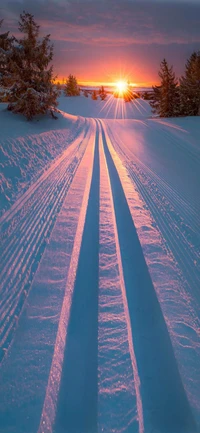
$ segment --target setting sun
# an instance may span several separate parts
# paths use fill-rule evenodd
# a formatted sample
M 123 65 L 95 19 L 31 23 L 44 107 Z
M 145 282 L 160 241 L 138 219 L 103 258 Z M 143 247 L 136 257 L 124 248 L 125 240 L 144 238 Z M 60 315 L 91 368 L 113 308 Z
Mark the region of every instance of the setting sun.
M 118 92 L 123 93 L 127 90 L 128 84 L 127 86 L 127 82 L 123 81 L 119 81 L 116 83 L 116 87 L 118 91 Z

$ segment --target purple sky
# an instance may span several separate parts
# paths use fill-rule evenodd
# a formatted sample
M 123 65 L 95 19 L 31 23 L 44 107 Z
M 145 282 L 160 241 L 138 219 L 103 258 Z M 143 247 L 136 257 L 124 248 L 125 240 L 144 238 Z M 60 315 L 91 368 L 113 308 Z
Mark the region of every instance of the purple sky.
M 17 23 L 20 13 L 25 10 L 34 14 L 36 20 L 41 26 L 41 34 L 51 33 L 51 39 L 54 43 L 54 71 L 60 78 L 65 77 L 70 73 L 76 75 L 80 81 L 114 82 L 122 76 L 128 76 L 131 82 L 138 84 L 152 84 L 158 81 L 158 71 L 160 62 L 165 56 L 170 64 L 174 65 L 175 72 L 179 75 L 183 72 L 186 60 L 194 50 L 200 50 L 200 0 L 160 0 L 154 1 L 148 0 L 13 0 L 0 0 L 0 18 L 4 18 L 4 30 L 10 29 L 12 33 L 17 34 Z

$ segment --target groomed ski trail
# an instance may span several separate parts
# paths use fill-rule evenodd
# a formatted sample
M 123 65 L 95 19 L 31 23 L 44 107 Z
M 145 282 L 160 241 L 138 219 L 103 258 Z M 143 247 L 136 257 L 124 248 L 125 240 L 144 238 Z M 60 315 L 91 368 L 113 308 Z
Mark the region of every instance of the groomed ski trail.
M 0 424 L 1 433 L 39 433 L 151 433 L 198 433 L 187 392 L 183 384 L 181 373 L 172 341 L 170 324 L 166 319 L 165 306 L 161 305 L 158 287 L 154 282 L 144 252 L 146 245 L 141 241 L 135 219 L 135 210 L 138 205 L 134 187 L 135 183 L 156 220 L 156 210 L 144 190 L 117 141 L 111 139 L 102 120 L 89 120 L 83 133 L 51 167 L 1 219 L 5 256 L 1 271 L 2 279 L 1 329 L 0 333 L 4 357 L 1 368 L 0 391 L 0 410 L 5 418 Z M 20 390 L 24 372 L 32 382 Z M 16 374 L 15 382 L 10 383 L 10 374 Z M 166 235 L 161 223 L 160 230 Z
M 199 300 L 200 272 L 200 267 L 199 263 L 200 253 L 200 248 L 197 246 L 200 244 L 199 221 L 199 212 L 178 192 L 151 169 L 138 158 L 134 154 L 127 145 L 109 129 L 109 135 L 115 149 L 122 160 L 129 174 L 141 196 L 148 207 L 162 235 L 165 240 L 166 246 L 173 255 L 183 276 L 183 281 L 185 281 L 187 286 L 187 281 L 192 281 L 193 295 L 195 294 L 197 315 L 200 307 Z M 189 298 L 190 287 L 187 287 Z
M 153 429 L 163 432 L 173 431 L 180 433 L 196 430 L 194 419 L 182 382 L 169 334 L 163 315 L 145 260 L 140 242 L 135 228 L 126 194 L 129 180 L 125 172 L 122 184 L 120 174 L 120 160 L 114 157 L 113 148 L 101 121 L 103 144 L 110 178 L 121 257 L 128 310 L 132 333 L 132 342 L 136 359 L 140 383 L 140 389 L 144 422 L 144 432 Z
M 0 219 L 2 259 L 0 265 L 1 282 L 0 287 L 1 298 L 0 305 L 0 362 L 11 341 L 13 333 L 28 292 L 35 272 L 44 250 L 58 213 L 85 151 L 87 140 L 90 134 L 89 125 L 86 125 L 85 129 L 77 139 L 67 149 L 50 167 L 25 193 Z

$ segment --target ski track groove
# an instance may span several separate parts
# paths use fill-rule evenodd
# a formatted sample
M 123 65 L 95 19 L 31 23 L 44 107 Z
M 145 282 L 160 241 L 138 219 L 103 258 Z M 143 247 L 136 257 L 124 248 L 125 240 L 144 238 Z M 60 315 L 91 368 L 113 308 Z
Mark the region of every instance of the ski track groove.
M 1 281 L 0 326 L 0 361 L 11 341 L 34 275 L 59 212 L 79 166 L 86 152 L 88 142 L 93 143 L 91 148 L 89 169 L 71 257 L 52 361 L 38 433 L 95 433 L 102 431 L 109 433 L 98 424 L 97 398 L 102 389 L 107 398 L 120 390 L 120 383 L 114 390 L 109 388 L 109 375 L 101 380 L 97 370 L 98 343 L 105 360 L 105 368 L 116 368 L 114 379 L 115 383 L 119 382 L 118 373 L 122 365 L 126 366 L 127 359 L 122 356 L 130 356 L 136 400 L 137 418 L 129 408 L 125 414 L 129 422 L 120 432 L 131 432 L 135 422 L 139 424 L 139 433 L 162 432 L 166 433 L 166 423 L 171 431 L 175 421 L 177 433 L 189 432 L 189 425 L 195 433 L 196 428 L 177 365 L 167 326 L 144 257 L 141 244 L 136 231 L 130 208 L 118 169 L 118 165 L 110 149 L 117 153 L 157 225 L 164 240 L 166 249 L 175 258 L 181 278 L 192 282 L 195 293 L 197 306 L 200 280 L 193 263 L 199 258 L 198 252 L 192 249 L 186 234 L 179 228 L 179 223 L 190 224 L 198 230 L 198 216 L 195 209 L 190 210 L 187 200 L 134 155 L 119 138 L 114 137 L 113 133 L 104 122 L 97 119 L 85 124 L 84 134 L 76 138 L 76 144 L 67 154 L 60 157 L 49 168 L 0 219 L 0 225 L 3 229 L 2 241 L 3 258 L 0 268 Z M 105 261 L 97 240 L 100 236 L 99 214 L 101 210 L 100 178 L 102 169 L 106 173 L 107 187 L 110 202 L 105 204 L 111 211 L 115 246 L 116 250 L 112 266 L 119 273 L 120 296 L 116 294 L 107 312 L 106 295 L 98 294 L 98 266 Z M 117 325 L 121 340 L 115 346 L 122 354 L 121 364 L 118 371 L 117 357 L 106 358 L 102 341 L 111 347 L 115 338 L 116 329 L 109 330 L 101 340 L 97 334 L 103 325 L 100 321 L 99 309 L 110 315 L 125 314 L 119 321 L 125 322 Z M 79 333 L 82 337 L 80 343 L 81 351 L 76 359 L 77 375 L 73 376 L 73 361 L 75 357 L 74 341 Z M 93 268 L 87 255 L 87 247 L 92 258 Z M 155 387 L 157 394 L 150 390 L 149 382 Z M 129 235 L 123 228 L 124 221 L 129 229 Z M 150 362 L 147 361 L 148 352 L 151 348 Z M 82 382 L 83 377 L 87 377 L 88 383 Z M 131 377 L 124 374 L 124 381 Z M 157 333 L 157 323 L 160 328 L 160 334 Z M 167 380 L 164 375 L 169 368 Z M 190 157 L 194 157 L 193 152 L 189 152 Z M 92 124 L 96 125 L 94 134 Z M 90 231 L 94 236 L 89 239 Z M 92 268 L 96 270 L 92 276 Z M 143 311 L 143 319 L 139 311 Z M 123 309 L 120 304 L 122 298 Z
M 34 209 L 34 214 L 38 212 L 38 210 L 42 205 L 38 199 L 49 196 L 49 193 L 52 189 L 52 182 L 49 178 L 53 171 L 55 176 L 55 174 L 63 174 L 60 178 L 55 179 L 55 184 L 59 185 L 62 178 L 64 179 L 66 162 L 68 162 L 69 158 L 73 159 L 73 155 L 75 158 L 78 149 L 88 131 L 88 127 L 85 132 L 78 138 L 79 144 L 73 149 L 70 145 L 67 149 L 67 155 L 65 155 L 66 152 L 60 157 L 57 158 L 55 162 L 53 162 L 49 169 L 24 193 L 11 208 L 9 211 L 5 212 L 0 220 L 0 225 L 2 224 L 3 229 L 2 232 L 2 243 L 7 234 L 6 231 L 6 225 L 12 216 L 12 225 L 8 227 L 8 231 L 11 231 L 12 237 L 10 244 L 6 242 L 6 249 L 4 249 L 4 258 L 7 250 L 9 251 L 11 244 L 13 247 L 13 232 L 17 226 L 20 230 L 22 229 L 21 224 L 27 224 L 27 216 L 30 217 L 25 208 L 28 206 L 28 201 L 37 190 L 37 197 L 35 198 L 36 206 Z M 30 208 L 30 214 L 32 214 L 32 208 Z M 17 216 L 14 220 L 13 218 L 17 213 Z M 16 234 L 16 242 L 18 238 Z M 83 139 L 80 138 L 83 134 Z M 21 212 L 23 217 L 21 219 Z M 44 186 L 41 188 L 41 184 Z
M 58 185 L 60 185 L 59 193 L 56 196 L 56 203 L 59 202 L 60 196 L 64 194 L 64 186 L 66 187 L 70 185 L 71 177 L 72 176 L 71 172 L 71 168 L 75 168 L 72 165 L 74 157 L 74 151 L 73 154 L 69 160 L 69 166 L 65 170 L 65 164 L 63 165 L 63 169 L 59 178 L 54 182 L 53 186 L 53 193 L 52 190 L 52 184 L 53 183 L 49 182 L 49 187 L 46 189 L 46 185 L 42 184 L 41 193 L 41 199 L 43 196 L 43 199 L 40 203 L 40 196 L 38 201 L 38 195 L 35 201 L 32 205 L 34 205 L 34 211 L 30 210 L 24 218 L 23 217 L 24 222 L 17 227 L 17 234 L 15 231 L 15 238 L 16 240 L 14 244 L 12 241 L 12 235 L 9 237 L 11 238 L 10 243 L 10 248 L 12 245 L 12 250 L 15 246 L 19 245 L 19 235 L 23 232 L 23 238 L 21 238 L 20 246 L 23 242 L 26 238 L 25 244 L 28 244 L 33 229 L 38 223 L 34 218 L 40 214 L 42 219 L 46 218 L 43 214 L 44 210 L 50 201 L 54 198 L 55 192 L 57 189 Z M 12 263 L 13 258 L 16 254 L 15 249 L 11 257 L 7 256 L 5 258 L 5 263 L 7 263 L 7 268 L 3 262 L 1 269 L 4 269 L 4 273 L 2 273 L 2 277 L 7 273 L 7 269 L 10 265 L 10 261 Z M 28 232 L 31 232 L 28 236 L 25 230 L 28 225 Z M 43 189 L 45 186 L 45 194 L 43 194 Z M 66 180 L 66 173 L 68 177 Z M 41 226 L 41 222 L 38 224 Z M 10 273 L 8 272 L 8 273 L 10 277 Z
M 161 208 L 158 209 L 156 205 L 149 198 L 149 194 L 145 190 L 142 185 L 138 180 L 137 176 L 128 168 L 131 178 L 136 185 L 139 192 L 145 201 L 153 217 L 158 225 L 161 234 L 164 239 L 165 245 L 168 251 L 173 254 L 179 269 L 179 275 L 181 271 L 181 278 L 184 282 L 185 286 L 185 281 L 193 279 L 192 285 L 196 290 L 196 299 L 199 304 L 198 293 L 200 282 L 197 274 L 195 270 L 193 257 L 188 253 L 190 250 L 187 244 L 185 245 L 179 236 L 180 231 L 177 230 L 177 226 L 174 227 L 171 218 L 166 218 L 166 215 L 162 216 Z M 200 307 L 196 306 L 197 312 Z M 178 235 L 176 232 L 178 231 Z M 190 295 L 190 293 L 187 294 Z
M 39 426 L 38 433 L 49 433 L 55 431 L 59 433 L 65 428 L 65 432 L 67 427 L 62 425 L 62 411 L 65 406 L 65 400 L 69 397 L 68 388 L 65 382 L 67 373 L 68 376 L 67 383 L 71 380 L 73 381 L 73 374 L 69 375 L 65 365 L 67 360 L 67 365 L 70 365 L 68 354 L 68 340 L 70 340 L 71 324 L 72 320 L 79 321 L 79 317 L 73 315 L 74 306 L 76 308 L 78 300 L 76 292 L 78 291 L 78 296 L 81 289 L 80 280 L 77 285 L 77 275 L 80 265 L 80 261 L 87 257 L 82 251 L 84 240 L 84 234 L 87 223 L 88 215 L 88 207 L 91 209 L 90 200 L 90 196 L 94 179 L 94 166 L 96 158 L 95 155 L 97 143 L 96 142 L 98 131 L 96 131 L 96 139 L 92 138 L 93 143 L 88 150 L 90 157 L 89 171 L 86 184 L 78 221 L 78 225 L 76 231 L 73 249 L 71 256 L 69 270 L 66 284 L 66 288 L 61 312 L 53 356 L 44 403 Z M 75 424 L 79 422 L 79 414 L 82 417 L 85 411 L 80 407 L 85 404 L 83 399 L 79 405 L 79 392 L 77 392 L 74 397 L 79 410 L 74 412 L 72 402 L 72 407 L 71 416 L 69 413 L 69 418 L 73 417 Z M 88 363 L 81 365 L 81 359 L 90 354 L 87 351 L 75 361 L 79 362 L 80 357 L 80 367 L 85 368 Z M 90 398 L 95 396 L 92 392 L 91 397 L 89 389 L 88 397 L 93 406 L 97 403 Z M 90 412 L 90 405 L 86 399 L 86 408 Z M 92 414 L 94 418 L 94 424 L 97 424 L 96 414 Z M 79 374 L 77 377 L 76 386 L 79 386 Z M 70 351 L 73 355 L 73 343 Z M 63 384 L 63 372 L 66 376 Z M 68 419 L 63 422 L 68 424 Z M 97 379 L 97 367 L 95 373 Z M 97 431 L 93 427 L 93 432 Z M 77 322 L 76 326 L 80 326 Z
M 180 268 L 185 279 L 190 281 L 192 279 L 194 288 L 196 293 L 196 298 L 197 304 L 199 304 L 198 293 L 199 295 L 200 278 L 199 278 L 195 268 L 194 262 L 199 259 L 198 253 L 193 250 L 184 234 L 174 222 L 174 220 L 166 210 L 162 202 L 157 203 L 157 198 L 153 193 L 149 194 L 148 189 L 142 182 L 137 174 L 131 165 L 130 160 L 128 160 L 125 153 L 117 143 L 115 139 L 115 144 L 117 144 L 117 152 L 122 158 L 122 162 L 125 157 L 125 165 L 133 182 L 135 183 L 139 192 L 143 198 L 159 228 L 162 235 L 165 241 L 166 247 L 169 251 L 171 251 L 177 263 L 180 264 Z M 161 188 L 159 184 L 157 188 Z
M 133 340 L 131 324 L 126 294 L 126 289 L 124 279 L 117 225 L 112 192 L 110 177 L 101 133 L 100 144 L 100 158 L 102 183 L 105 183 L 104 177 L 107 183 L 102 188 L 102 198 L 104 193 L 108 195 L 103 211 L 106 213 L 110 207 L 111 217 L 107 216 L 106 221 L 109 220 L 109 226 L 111 223 L 114 239 L 109 243 L 114 243 L 114 250 L 113 254 L 116 260 L 110 262 L 109 269 L 112 265 L 112 272 L 118 275 L 118 281 L 112 282 L 112 279 L 108 279 L 109 283 L 106 282 L 107 292 L 109 286 L 115 285 L 115 289 L 110 296 L 115 299 L 115 303 L 109 304 L 104 304 L 104 297 L 110 298 L 104 294 L 105 289 L 104 284 L 105 276 L 102 276 L 102 287 L 99 294 L 100 311 L 99 322 L 102 314 L 106 314 L 109 307 L 109 317 L 115 317 L 120 312 L 117 328 L 113 327 L 113 333 L 118 332 L 120 337 L 117 349 L 121 356 L 126 354 L 126 349 L 130 357 L 130 361 L 133 377 L 130 375 L 129 379 L 133 384 L 136 396 L 136 407 L 137 415 L 134 414 L 134 399 L 131 395 L 132 405 L 132 411 L 131 408 L 127 414 L 124 409 L 123 417 L 123 421 L 130 416 L 126 426 L 123 426 L 127 432 L 137 429 L 140 433 L 144 432 L 143 410 L 140 392 L 140 382 L 135 354 L 133 344 Z M 110 357 L 108 354 L 108 371 L 116 369 L 114 380 L 118 383 L 120 375 L 120 369 L 123 363 L 119 356 L 109 364 Z M 100 353 L 105 357 L 106 346 L 105 331 L 102 323 L 102 330 L 101 332 L 101 321 L 99 324 L 99 343 Z M 116 351 L 116 341 L 114 345 L 112 338 L 112 330 L 107 330 L 110 340 L 109 345 L 109 350 Z M 107 372 L 108 377 L 105 384 L 105 379 L 99 386 L 105 388 L 105 394 L 108 394 L 109 376 Z M 106 228 L 102 228 L 102 249 L 106 251 L 107 246 L 104 239 Z M 123 370 L 124 389 L 128 392 L 127 378 Z M 103 254 L 100 249 L 100 267 L 105 267 Z M 113 413 L 109 416 L 114 419 L 118 415 L 113 408 Z M 120 329 L 120 322 L 125 321 L 125 329 Z M 128 362 L 124 359 L 124 368 L 128 369 Z M 118 284 L 121 296 L 116 294 Z M 120 385 L 118 385 L 118 395 L 120 392 Z M 111 321 L 115 322 L 116 318 L 113 318 Z M 100 336 L 102 331 L 104 337 Z M 114 393 L 111 388 L 111 395 Z M 105 348 L 102 346 L 104 341 Z M 100 129 L 101 131 L 101 122 L 100 124 Z M 102 222 L 104 220 L 102 215 Z M 124 352 L 122 349 L 124 345 Z M 135 424 L 137 420 L 138 425 Z M 122 303 L 123 307 L 120 305 Z M 121 421 L 119 416 L 119 421 Z M 122 337 L 123 341 L 121 342 Z
M 178 147 L 186 153 L 187 153 L 189 157 L 191 157 L 196 163 L 196 160 L 200 161 L 200 156 L 199 149 L 195 147 L 195 149 L 194 151 L 191 147 L 189 150 L 187 143 L 185 143 L 182 139 L 182 141 L 178 138 L 173 137 L 173 141 L 176 145 Z M 172 137 L 171 134 L 166 130 L 166 126 L 164 129 L 162 126 L 161 130 L 163 131 L 161 132 L 165 134 L 166 138 L 167 136 L 171 141 Z
M 185 140 L 176 137 L 171 135 L 166 129 L 162 128 L 161 130 L 166 136 L 171 145 L 173 143 L 175 149 L 178 147 L 180 151 L 182 151 L 184 155 L 187 153 L 188 157 L 191 161 L 191 162 L 196 164 L 199 163 L 200 159 L 200 155 L 199 148 L 195 146 L 195 151 L 194 151 L 188 147 L 188 143 L 185 143 Z M 190 194 L 186 191 L 184 191 L 185 198 L 184 196 L 183 199 L 186 199 L 190 207 L 193 206 L 193 209 L 197 215 L 197 218 L 200 211 L 200 204 L 199 200 L 195 200 L 192 204 Z M 182 198 L 182 192 L 178 186 L 178 193 Z M 175 187 L 174 182 L 171 186 L 172 186 L 173 189 Z M 191 143 L 189 143 L 189 146 L 191 146 Z
M 127 304 L 130 315 L 134 349 L 139 372 L 144 419 L 144 431 L 161 431 L 167 433 L 170 431 L 174 433 L 192 432 L 196 432 L 196 424 L 182 382 L 170 337 L 168 329 L 147 267 L 131 214 L 129 205 L 118 168 L 118 163 L 113 156 L 113 145 L 105 131 L 104 122 L 101 122 L 104 146 L 110 177 L 116 217 L 126 291 Z M 124 223 L 128 228 L 124 232 Z M 152 382 L 151 387 L 149 381 L 151 377 Z M 160 330 L 160 333 L 157 332 L 157 326 Z M 143 309 L 143 314 L 139 313 Z M 125 234 L 128 230 L 129 235 Z
M 7 284 L 13 276 L 16 278 L 18 267 L 22 268 L 20 267 L 26 259 L 26 255 L 28 254 L 29 250 L 31 251 L 31 247 L 35 240 L 36 239 L 40 240 L 48 222 L 52 213 L 54 209 L 51 210 L 46 220 L 46 224 L 43 224 L 43 227 L 38 237 L 38 233 L 33 231 L 38 225 L 38 221 L 34 218 L 40 215 L 36 206 L 36 211 L 34 212 L 31 224 L 28 223 L 26 228 L 26 224 L 20 228 L 19 233 L 23 233 L 23 229 L 26 229 L 21 239 L 20 244 L 18 241 L 16 244 L 17 247 L 9 259 L 9 261 L 7 257 L 7 262 L 8 264 L 6 269 L 2 276 L 7 275 L 8 281 L 2 279 L 2 285 L 4 284 L 6 287 L 6 291 L 8 291 L 8 287 Z M 57 196 L 55 203 L 54 202 L 55 207 L 61 200 L 65 193 L 62 188 Z M 41 212 L 45 209 L 47 204 L 51 198 L 47 193 L 46 200 L 42 201 L 41 208 Z M 63 186 L 68 187 L 70 184 L 70 178 L 69 181 Z M 10 273 L 7 269 L 12 263 L 12 267 Z M 23 256 L 23 252 L 24 248 L 27 254 Z M 31 237 L 32 231 L 34 234 L 32 238 Z M 41 225 L 40 223 L 38 229 Z M 15 249 L 15 244 L 13 246 Z M 11 280 L 12 284 L 14 282 Z M 25 238 L 26 242 L 24 243 Z M 23 245 L 23 248 L 20 246 Z M 30 221 L 28 218 L 28 222 Z M 27 223 L 27 217 L 26 220 Z
M 16 258 L 17 262 L 12 264 L 17 267 L 14 270 L 14 280 L 11 274 L 11 283 L 15 288 L 15 292 L 11 293 L 10 298 L 7 298 L 5 304 L 1 305 L 3 310 L 5 312 L 1 314 L 2 322 L 5 316 L 10 317 L 8 316 L 13 315 L 16 308 L 16 301 L 18 300 L 24 288 L 23 281 L 21 278 L 21 268 L 25 268 L 27 270 L 31 262 L 33 254 L 34 253 L 36 257 L 40 249 L 40 240 L 44 238 L 47 231 L 49 227 L 48 223 L 49 223 L 51 216 L 55 210 L 53 207 L 47 218 L 46 223 L 43 227 L 43 229 L 39 232 L 39 236 L 36 230 L 34 235 L 29 243 L 30 234 L 27 238 L 27 249 L 24 257 L 23 254 L 24 249 L 21 248 L 19 252 L 21 256 Z M 62 200 L 66 193 L 63 190 L 63 194 L 60 195 L 54 204 L 56 205 L 58 203 Z M 9 282 L 10 278 L 8 278 L 8 281 L 3 282 L 9 294 Z M 0 322 L 1 331 L 4 331 L 6 323 L 5 320 L 3 327 Z M 5 340 L 4 336 L 2 341 L 0 341 L 0 345 L 4 344 Z M 9 302 L 8 310 L 6 310 L 5 305 Z M 10 304 L 11 300 L 11 297 L 13 297 L 13 303 Z M 64 187 L 68 187 L 70 185 L 70 181 L 66 186 Z M 37 228 L 37 222 L 33 228 Z M 15 293 L 17 293 L 17 300 L 15 298 Z M 25 284 L 27 281 L 27 276 L 24 282 Z M 22 284 L 22 289 L 20 290 L 19 288 Z M 34 244 L 36 240 L 36 245 Z M 12 307 L 14 303 L 14 308 Z M 26 249 L 26 243 L 25 246 Z
M 187 198 L 182 197 L 181 193 L 172 188 L 168 182 L 164 180 L 149 167 L 148 164 L 144 163 L 137 157 L 131 152 L 130 148 L 125 145 L 127 144 L 120 139 L 120 137 L 113 136 L 113 131 L 108 127 L 109 134 L 113 139 L 112 141 L 115 148 L 117 146 L 118 151 L 128 163 L 128 165 L 132 164 L 133 168 L 138 172 L 140 176 L 144 177 L 145 181 L 150 182 L 152 187 L 151 194 L 155 189 L 155 185 L 167 197 L 170 203 L 173 208 L 177 208 L 177 212 L 180 212 L 182 217 L 185 216 L 186 221 L 190 222 L 192 227 L 193 225 L 197 231 L 199 231 L 199 213 L 193 208 L 191 208 L 191 204 L 185 199 Z
M 88 126 L 84 132 L 83 137 L 77 138 L 78 142 L 73 149 L 69 149 L 66 156 L 65 155 L 58 159 L 48 171 L 41 176 L 33 187 L 32 187 L 20 198 L 19 203 L 4 214 L 1 220 L 4 227 L 4 236 L 6 245 L 8 241 L 7 253 L 1 267 L 1 292 L 2 294 L 0 308 L 0 347 L 7 348 L 12 338 L 12 332 L 17 324 L 18 318 L 21 311 L 29 289 L 31 281 L 45 247 L 47 236 L 49 236 L 57 215 L 85 151 L 86 145 L 85 137 L 91 135 Z M 6 239 L 6 214 L 8 220 L 16 218 L 19 223 L 14 225 L 14 233 L 9 229 L 9 237 Z M 23 206 L 26 206 L 27 210 L 21 220 L 19 212 L 23 212 Z M 5 354 L 3 349 L 0 358 Z M 4 243 L 1 247 L 3 252 Z M 37 192 L 40 191 L 39 198 Z M 15 240 L 13 243 L 13 235 Z
M 22 209 L 27 201 L 40 185 L 56 168 L 61 163 L 65 160 L 69 152 L 71 152 L 71 148 L 77 141 L 80 142 L 84 139 L 89 129 L 89 123 L 87 123 L 87 119 L 85 119 L 85 123 L 81 131 L 77 124 L 78 131 L 77 129 L 77 134 L 67 146 L 67 149 L 64 151 L 48 164 L 47 170 L 43 169 L 43 173 L 33 184 L 29 186 L 27 190 L 21 195 L 17 199 L 11 206 L 10 208 L 3 213 L 0 218 L 0 226 L 3 222 L 7 222 L 21 209 Z

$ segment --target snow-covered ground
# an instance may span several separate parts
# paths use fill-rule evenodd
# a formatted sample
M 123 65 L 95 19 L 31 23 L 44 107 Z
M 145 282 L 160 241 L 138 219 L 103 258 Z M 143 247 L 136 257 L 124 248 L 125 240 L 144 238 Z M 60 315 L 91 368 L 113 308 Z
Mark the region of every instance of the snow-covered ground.
M 137 100 L 133 104 L 110 98 L 103 102 L 81 96 L 74 98 L 60 97 L 60 113 L 57 121 L 48 118 L 30 123 L 5 111 L 5 104 L 1 104 L 0 121 L 2 126 L 0 132 L 2 185 L 1 236 L 0 343 L 0 433 L 7 433 L 123 433 L 200 433 L 200 207 L 200 118 L 153 119 L 148 102 Z
M 110 94 L 108 94 L 106 100 L 102 101 L 98 96 L 98 100 L 95 101 L 91 99 L 91 95 L 88 96 L 88 98 L 82 95 L 78 97 L 69 97 L 61 96 L 59 105 L 60 109 L 69 113 L 73 115 L 78 115 L 86 117 L 99 118 L 115 119 L 134 118 L 138 119 L 151 116 L 151 109 L 147 101 L 139 99 L 135 99 L 134 104 L 124 102 L 124 100 L 120 98 L 115 98 Z
M 1 169 L 0 176 L 1 187 L 0 198 L 0 214 L 12 204 L 16 199 L 18 195 L 25 191 L 52 162 L 60 154 L 70 145 L 83 128 L 85 122 L 83 118 L 67 115 L 63 113 L 59 115 L 59 119 L 53 122 L 51 117 L 43 119 L 38 118 L 31 122 L 26 122 L 22 116 L 11 115 L 6 109 L 7 104 L 0 103 L 0 120 L 1 124 L 0 131 L 0 165 Z

